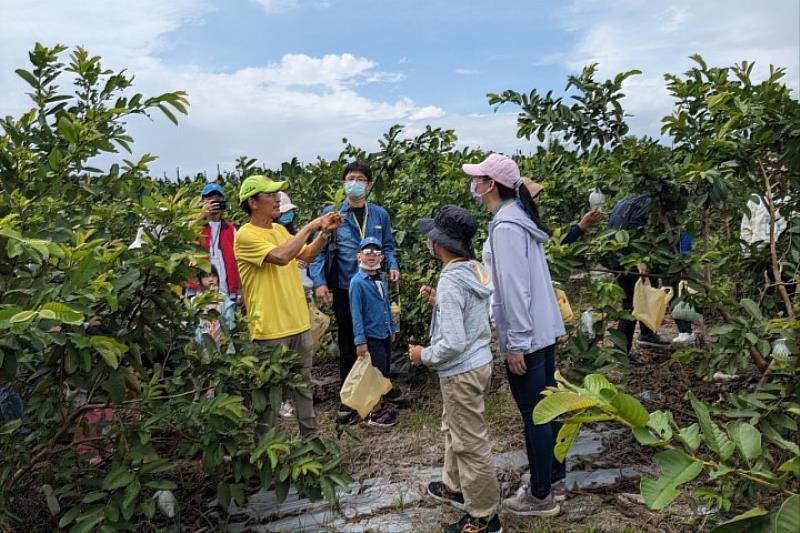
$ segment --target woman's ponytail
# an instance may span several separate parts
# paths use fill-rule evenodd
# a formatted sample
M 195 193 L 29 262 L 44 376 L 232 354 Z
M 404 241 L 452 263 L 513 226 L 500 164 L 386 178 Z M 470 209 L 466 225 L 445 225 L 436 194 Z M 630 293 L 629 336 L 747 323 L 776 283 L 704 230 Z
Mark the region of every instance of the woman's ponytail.
M 552 236 L 552 231 L 541 219 L 538 208 L 529 191 L 523 183 L 520 183 L 517 191 L 496 181 L 495 182 L 500 198 L 506 200 L 515 200 L 519 199 L 522 205 L 522 208 L 535 223 L 539 229 L 545 232 L 548 236 Z

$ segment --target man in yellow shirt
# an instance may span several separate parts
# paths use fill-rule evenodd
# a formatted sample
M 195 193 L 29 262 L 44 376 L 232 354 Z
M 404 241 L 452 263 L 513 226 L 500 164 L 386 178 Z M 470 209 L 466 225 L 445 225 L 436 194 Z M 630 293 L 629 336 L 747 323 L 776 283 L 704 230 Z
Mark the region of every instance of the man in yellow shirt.
M 317 218 L 306 225 L 293 236 L 276 221 L 280 216 L 280 205 L 278 192 L 288 187 L 288 182 L 278 182 L 260 174 L 246 178 L 242 183 L 239 195 L 242 209 L 250 216 L 249 221 L 237 231 L 234 244 L 244 303 L 248 313 L 253 319 L 250 323 L 250 335 L 254 342 L 267 346 L 283 345 L 299 354 L 303 368 L 303 378 L 308 387 L 308 391 L 293 391 L 301 437 L 312 436 L 317 428 L 312 396 L 311 371 L 313 350 L 307 303 L 296 260 L 311 262 L 324 246 L 331 232 L 338 227 L 340 219 L 338 213 L 331 213 Z M 275 413 L 268 411 L 263 420 L 269 427 L 275 424 Z M 305 244 L 314 232 L 320 233 L 311 244 Z

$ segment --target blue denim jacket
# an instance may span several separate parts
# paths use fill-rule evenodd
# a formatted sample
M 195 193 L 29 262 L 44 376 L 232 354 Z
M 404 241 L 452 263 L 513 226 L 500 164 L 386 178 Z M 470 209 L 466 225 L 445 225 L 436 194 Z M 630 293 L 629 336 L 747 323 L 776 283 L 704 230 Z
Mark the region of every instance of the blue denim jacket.
M 385 339 L 395 332 L 395 326 L 392 320 L 388 295 L 388 289 L 381 275 L 381 281 L 384 285 L 384 297 L 382 298 L 374 282 L 366 272 L 359 270 L 352 278 L 349 289 L 349 298 L 352 317 L 354 340 L 355 345 L 367 343 L 367 337 L 378 339 Z
M 336 232 L 336 242 L 337 248 L 336 255 L 338 278 L 337 286 L 331 288 L 349 289 L 351 280 L 358 271 L 358 264 L 356 254 L 362 238 L 359 232 L 356 221 L 347 201 L 344 201 L 339 212 L 345 214 L 345 218 Z M 384 260 L 389 269 L 399 269 L 398 263 L 395 257 L 393 240 L 388 212 L 380 206 L 372 203 L 367 203 L 368 212 L 367 225 L 364 237 L 370 236 L 375 237 L 381 241 Z M 327 252 L 327 246 L 314 260 L 309 266 L 308 273 L 313 282 L 314 288 L 327 284 L 325 277 L 324 268 Z M 329 213 L 333 206 L 326 206 L 323 210 L 323 214 Z

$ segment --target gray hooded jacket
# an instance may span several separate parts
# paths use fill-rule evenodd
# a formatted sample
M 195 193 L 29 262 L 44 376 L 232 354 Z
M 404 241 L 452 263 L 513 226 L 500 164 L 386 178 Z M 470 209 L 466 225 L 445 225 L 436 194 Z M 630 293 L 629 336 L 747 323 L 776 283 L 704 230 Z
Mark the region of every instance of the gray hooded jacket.
M 422 351 L 422 363 L 436 370 L 441 378 L 464 373 L 492 362 L 492 354 L 490 348 L 491 332 L 489 320 L 489 300 L 492 293 L 492 287 L 489 276 L 482 265 L 476 261 L 464 261 L 450 264 L 443 269 L 437 285 L 437 294 L 430 329 L 431 345 Z
M 489 226 L 489 236 L 483 247 L 483 260 L 489 271 L 495 291 L 492 297 L 491 309 L 498 339 L 498 347 L 501 355 L 504 359 L 508 351 L 527 354 L 554 344 L 559 336 L 565 335 L 565 329 L 555 297 L 543 245 L 549 238 L 516 203 L 509 203 L 496 214 Z

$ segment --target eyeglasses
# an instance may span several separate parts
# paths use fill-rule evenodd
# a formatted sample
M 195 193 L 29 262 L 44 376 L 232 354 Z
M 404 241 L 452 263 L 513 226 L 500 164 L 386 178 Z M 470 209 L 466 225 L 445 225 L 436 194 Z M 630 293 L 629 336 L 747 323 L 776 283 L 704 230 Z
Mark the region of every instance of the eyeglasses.
M 375 256 L 376 257 L 380 257 L 383 255 L 382 251 L 378 250 L 366 249 L 367 250 L 362 250 L 361 252 L 364 256 L 369 257 Z
M 256 195 L 259 196 L 263 195 L 271 199 L 277 199 L 278 197 L 278 193 L 277 191 L 275 192 L 260 192 Z

